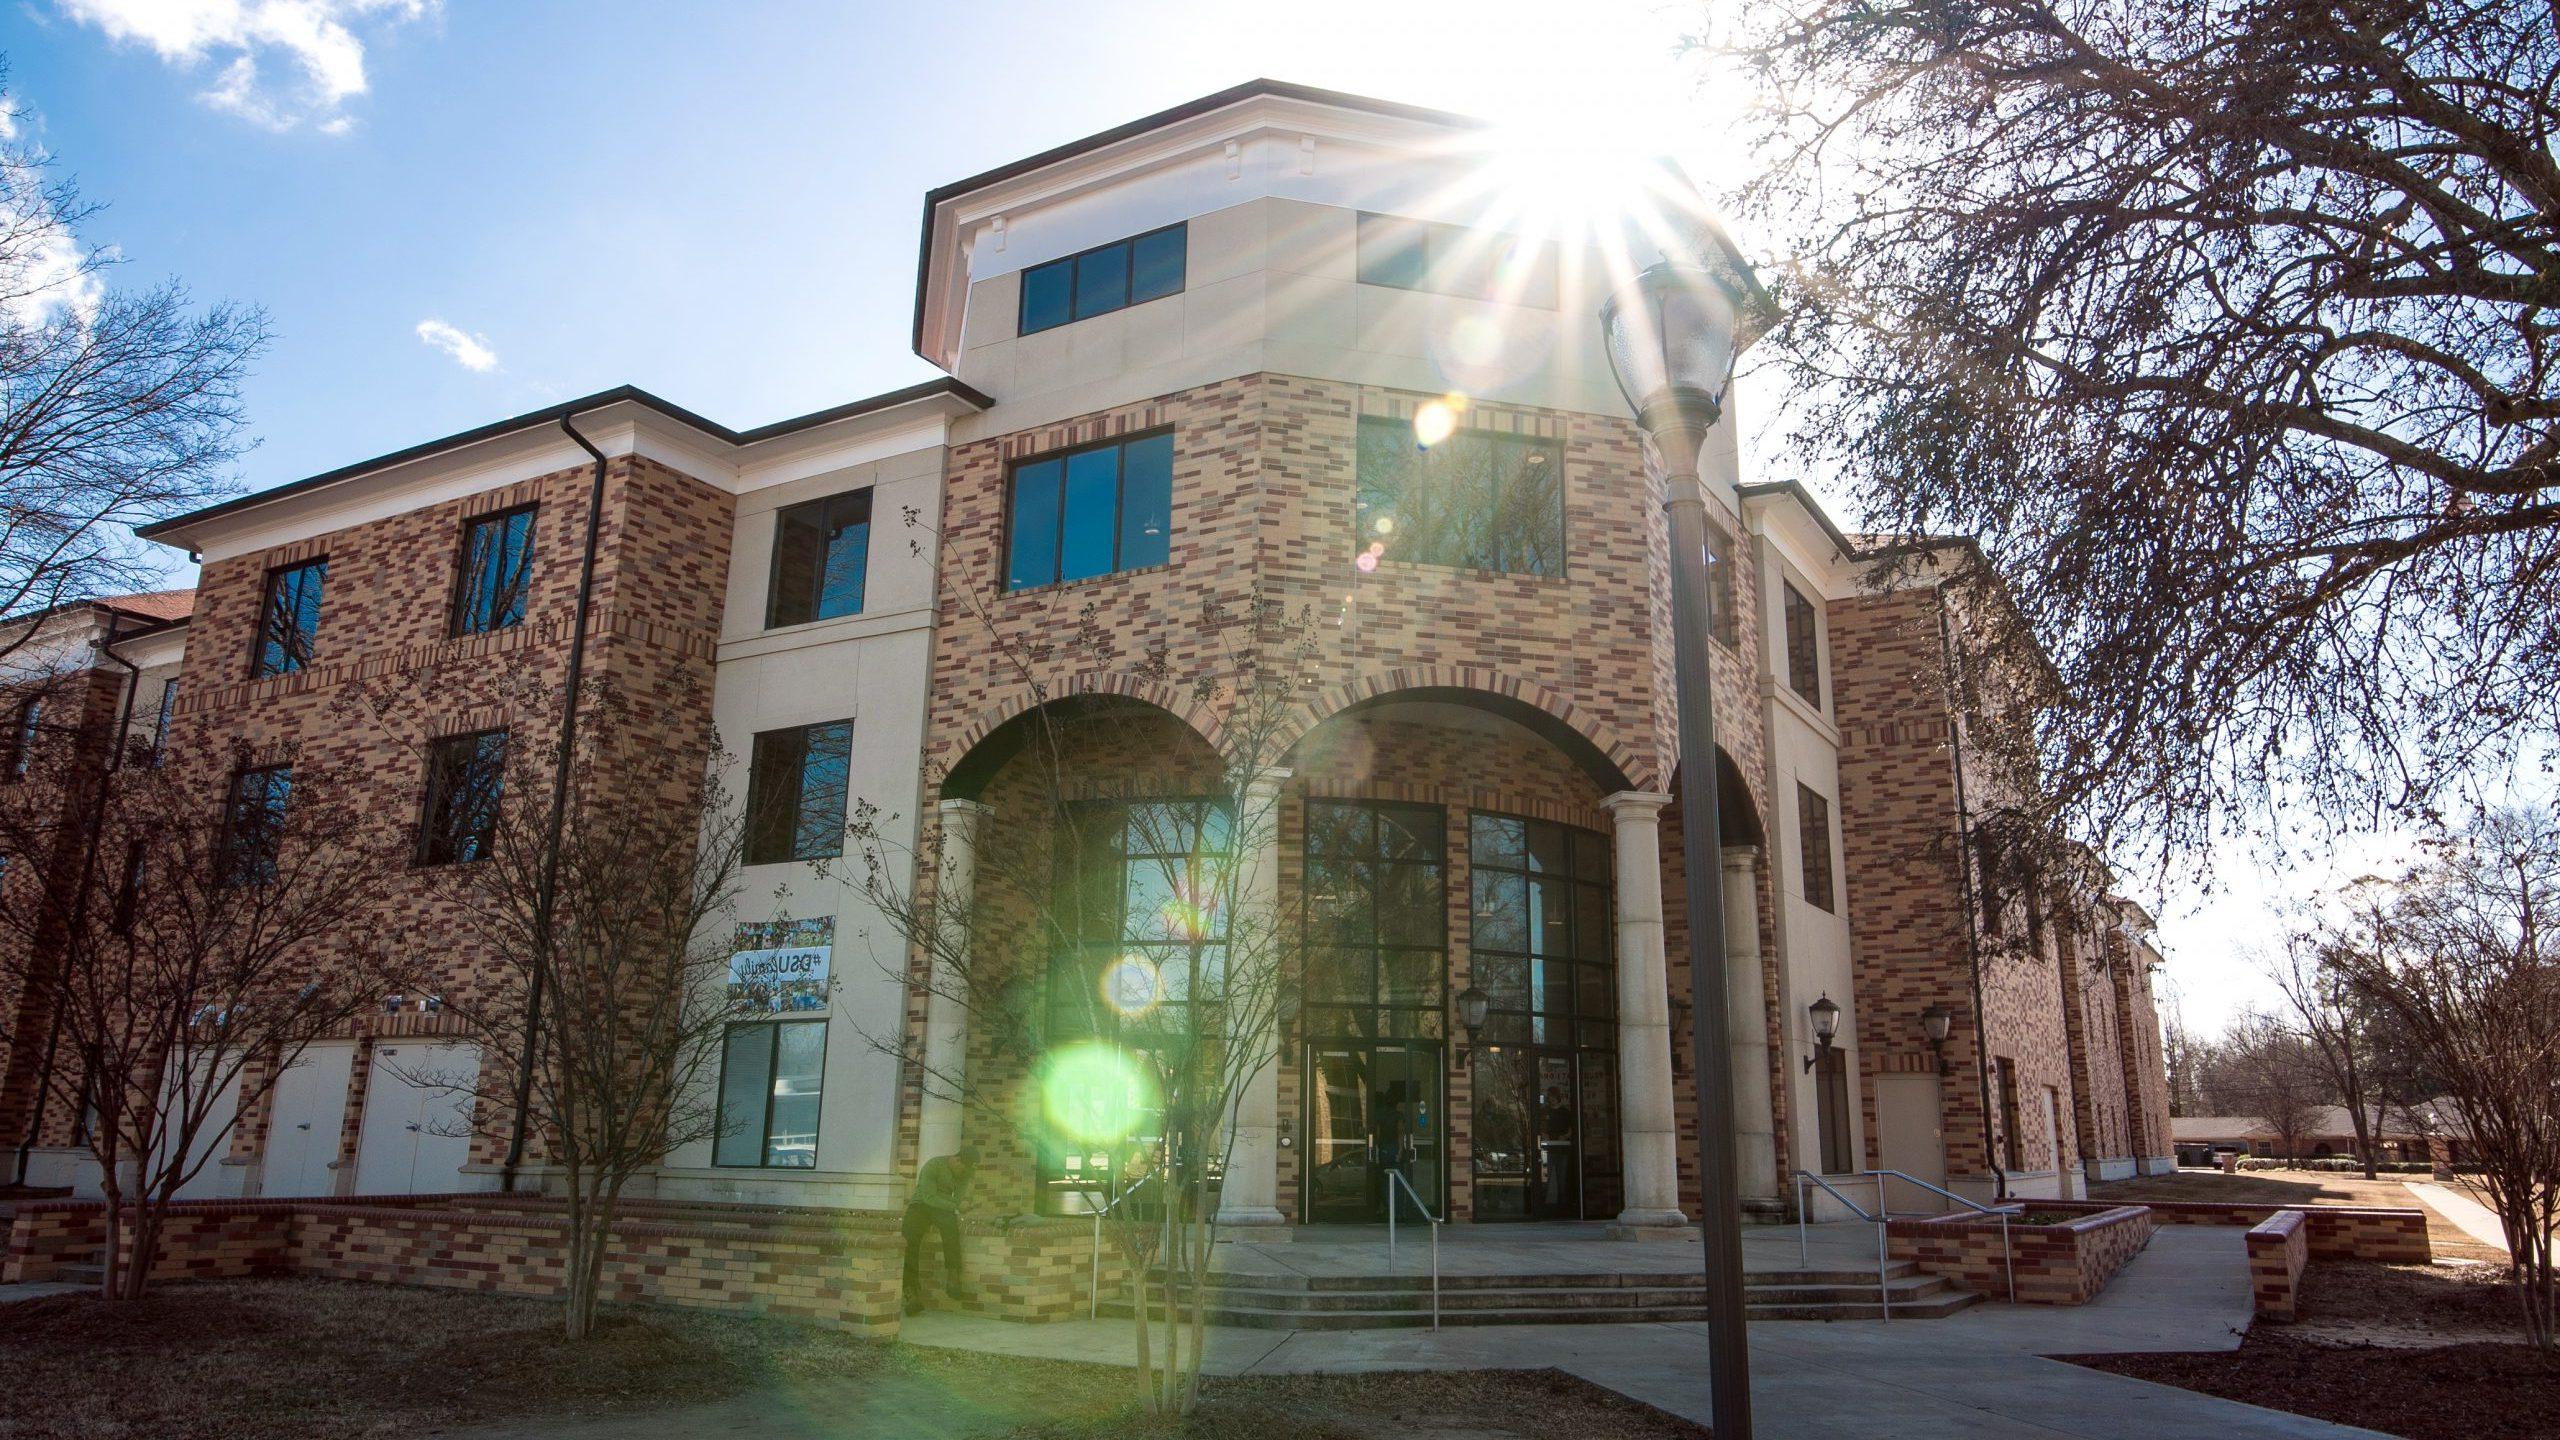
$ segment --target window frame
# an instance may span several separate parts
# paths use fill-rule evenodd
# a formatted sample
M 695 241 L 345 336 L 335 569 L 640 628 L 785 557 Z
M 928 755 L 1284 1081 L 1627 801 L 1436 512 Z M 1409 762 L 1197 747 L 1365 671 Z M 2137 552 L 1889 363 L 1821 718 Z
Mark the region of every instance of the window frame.
M 1483 960 L 1523 962 L 1525 1009 L 1492 1002 L 1479 1038 L 1485 1044 L 1616 1051 L 1619 1037 L 1616 1001 L 1615 860 L 1612 837 L 1585 827 L 1486 808 L 1472 808 L 1467 811 L 1469 945 L 1470 983 L 1481 989 Z M 1530 916 L 1523 912 L 1521 949 L 1486 944 L 1477 876 L 1517 876 L 1525 889 L 1533 878 L 1560 882 L 1567 902 L 1565 951 L 1560 955 L 1539 949 Z M 1523 857 L 1518 865 L 1479 855 L 1475 831 L 1478 818 L 1522 825 Z M 1566 1008 L 1561 1012 L 1540 1007 L 1539 986 L 1527 977 L 1529 965 L 1563 965 Z M 1560 872 L 1529 869 L 1530 828 L 1554 831 L 1566 864 Z M 1587 1011 L 1583 1004 L 1586 971 L 1603 976 L 1601 1010 Z M 1565 1026 L 1560 1040 L 1544 1026 L 1560 1018 Z M 1597 863 L 1587 868 L 1580 861 L 1585 852 L 1598 855 Z M 1597 928 L 1597 944 L 1590 943 L 1586 927 Z M 1596 914 L 1586 913 L 1586 901 L 1596 906 Z
M 715 1132 L 711 1141 L 711 1169 L 817 1171 L 826 1092 L 825 1067 L 830 1039 L 824 1032 L 829 1022 L 826 1018 L 803 1019 L 761 1018 L 732 1021 L 723 1028 L 720 1071 L 715 1084 Z M 819 1042 L 817 1109 L 812 1119 L 810 1161 L 808 1165 L 775 1164 L 770 1159 L 773 1143 L 774 1077 L 778 1067 L 782 1027 L 813 1024 L 821 1030 Z M 763 1104 L 754 1164 L 719 1159 L 721 1142 L 728 1137 L 722 1126 L 727 1117 L 721 1110 L 727 1087 L 730 1039 L 737 1031 L 756 1028 L 766 1029 L 766 1081 L 762 1093 Z
M 1449 807 L 1439 804 L 1352 797 L 1308 797 L 1301 806 L 1300 867 L 1301 1030 L 1304 1038 L 1447 1043 L 1451 1001 L 1450 886 L 1451 880 Z M 1367 939 L 1357 944 L 1316 939 L 1312 921 L 1318 864 L 1333 856 L 1320 856 L 1311 843 L 1316 832 L 1313 815 L 1321 808 L 1364 810 L 1372 816 L 1370 835 L 1376 836 L 1374 816 L 1381 811 L 1431 816 L 1439 835 L 1438 849 L 1429 858 L 1387 859 L 1373 837 L 1364 853 L 1339 856 L 1357 865 L 1437 869 L 1439 882 L 1435 946 L 1384 941 L 1378 898 L 1387 891 L 1382 871 L 1371 879 Z M 1437 955 L 1436 999 L 1427 1005 L 1397 1005 L 1384 1002 L 1389 953 Z M 1346 953 L 1365 955 L 1366 999 L 1315 999 L 1316 955 Z
M 218 862 L 220 882 L 227 887 L 270 884 L 275 878 L 290 807 L 293 765 L 289 762 L 235 769 L 226 799 L 224 820 Z M 252 777 L 271 777 L 254 801 L 261 816 L 273 816 L 273 831 L 260 848 L 254 873 L 243 871 L 241 847 L 249 838 L 242 826 L 253 802 L 247 791 Z M 262 836 L 266 830 L 263 819 L 260 825 Z
M 1359 211 L 1355 221 L 1354 273 L 1356 283 L 1404 291 L 1548 310 L 1560 308 L 1556 250 L 1548 241 L 1493 227 L 1477 227 L 1381 212 Z M 1498 249 L 1503 244 L 1534 247 L 1529 282 L 1505 300 Z M 1418 270 L 1412 282 L 1390 277 L 1385 251 L 1390 245 L 1400 248 L 1408 241 L 1419 250 Z M 1449 251 L 1482 245 L 1481 270 L 1472 283 L 1453 283 L 1466 278 L 1466 270 Z M 1480 257 L 1467 257 L 1472 266 Z M 1390 238 L 1388 231 L 1404 232 Z
M 8 729 L 5 767 L 0 769 L 0 779 L 12 784 L 24 781 L 31 773 L 41 729 L 44 696 L 40 691 L 22 697 L 15 707 Z
M 1399 480 L 1392 507 L 1399 519 L 1394 531 L 1385 537 L 1380 559 L 1394 563 L 1561 582 L 1572 577 L 1569 476 L 1564 440 L 1482 426 L 1462 426 L 1427 450 L 1413 444 L 1410 419 L 1387 415 L 1356 416 L 1353 456 L 1353 500 L 1351 516 L 1355 550 L 1380 538 L 1374 534 L 1375 508 L 1364 514 L 1363 496 L 1383 492 L 1384 486 L 1368 484 L 1360 473 L 1369 438 L 1392 430 L 1402 435 L 1398 449 L 1411 452 L 1411 466 Z M 1492 445 L 1517 444 L 1524 455 L 1533 449 L 1547 454 L 1553 466 L 1555 563 L 1551 569 L 1514 567 L 1501 552 L 1466 559 L 1424 558 L 1398 552 L 1397 537 L 1405 528 L 1402 518 L 1408 511 L 1407 498 L 1414 494 L 1413 478 L 1422 473 L 1433 452 L 1462 441 Z
M 1781 627 L 1788 688 L 1818 712 L 1824 709 L 1820 637 L 1822 626 L 1820 608 L 1790 580 L 1781 578 Z M 1798 622 L 1802 620 L 1801 648 L 1799 644 Z
M 1035 335 L 1188 292 L 1188 219 L 1126 236 L 1022 268 L 1017 288 L 1016 337 Z M 1180 273 L 1171 289 L 1135 298 L 1137 246 L 1143 241 L 1174 233 L 1181 235 L 1175 251 L 1180 258 Z M 1083 262 L 1116 249 L 1125 251 L 1120 301 L 1089 313 L 1078 313 Z M 1068 286 L 1065 318 L 1035 327 L 1028 324 L 1033 275 L 1056 270 L 1065 266 Z
M 1797 830 L 1800 892 L 1807 903 L 1833 915 L 1839 913 L 1837 859 L 1831 840 L 1830 799 L 1798 780 L 1797 785 Z M 1817 898 L 1815 887 L 1817 855 L 1820 862 L 1821 891 Z
M 876 486 L 868 484 L 779 507 L 774 513 L 773 540 L 769 559 L 764 629 L 771 630 L 859 616 L 868 608 L 868 548 L 877 511 Z M 822 614 L 829 557 L 826 539 L 837 506 L 850 506 L 858 500 L 861 511 L 861 554 L 852 609 L 836 614 Z M 795 515 L 816 515 L 820 544 L 808 603 L 809 615 L 786 619 L 782 613 L 786 533 Z
M 759 731 L 752 737 L 749 760 L 747 831 L 744 865 L 788 864 L 840 858 L 843 854 L 844 819 L 850 808 L 852 788 L 851 759 L 856 719 L 849 717 Z M 837 820 L 830 830 L 835 849 L 803 852 L 798 840 L 809 829 L 804 803 L 808 794 L 808 761 L 811 733 L 840 727 L 843 731 L 846 760 L 845 784 L 837 802 Z M 770 778 L 763 760 L 769 744 L 783 744 L 789 736 L 799 747 L 789 792 L 788 825 L 779 820 L 778 778 Z M 788 837 L 787 853 L 775 854 L 768 844 L 778 835 Z
M 1181 457 L 1174 427 L 1168 425 L 1025 456 L 1006 464 L 1001 499 L 1003 509 L 1001 593 L 1013 595 L 1170 567 L 1174 532 L 1174 471 Z M 1104 450 L 1117 450 L 1111 523 L 1113 565 L 1104 571 L 1071 579 L 1062 578 L 1067 534 L 1066 466 L 1074 457 Z M 1168 441 L 1166 508 L 1166 560 L 1135 566 L 1123 564 L 1123 546 L 1128 500 L 1127 448 L 1161 438 Z M 1019 529 L 1018 478 L 1022 469 L 1051 462 L 1059 464 L 1058 498 L 1048 574 L 1045 580 L 1019 585 L 1014 584 L 1014 545 Z
M 538 512 L 541 504 L 537 499 L 481 515 L 466 517 L 462 522 L 448 611 L 447 639 L 500 632 L 521 625 L 529 614 L 533 580 L 533 557 L 538 536 Z M 521 517 L 525 522 L 518 600 L 521 612 L 505 623 L 470 623 L 484 618 L 472 614 L 472 549 L 474 537 Z
M 1709 633 L 1716 642 L 1730 649 L 1738 649 L 1740 642 L 1740 586 L 1737 579 L 1736 560 L 1738 545 L 1733 533 L 1714 515 L 1706 517 L 1706 548 L 1707 594 L 1709 605 Z
M 1816 1092 L 1817 1141 L 1824 1174 L 1852 1174 L 1859 1168 L 1851 1117 L 1854 1109 L 1849 1090 L 1849 1069 L 1845 1050 L 1834 1044 L 1817 1051 Z
M 429 743 L 418 829 L 412 851 L 412 864 L 420 868 L 475 863 L 487 859 L 497 831 L 498 810 L 504 801 L 504 782 L 511 744 L 510 731 L 505 727 L 492 727 L 437 737 Z M 463 844 L 439 844 L 438 812 L 452 792 L 456 771 L 479 761 L 479 746 L 493 737 L 497 740 L 496 783 L 489 800 L 486 828 L 473 837 L 466 837 L 475 853 L 462 854 Z M 448 757 L 467 748 L 472 752 L 458 766 L 448 769 Z
M 157 703 L 153 734 L 150 744 L 149 764 L 156 769 L 165 762 L 170 731 L 174 721 L 174 709 L 182 676 L 173 674 L 163 683 Z
M 1993 1061 L 2001 1127 L 2001 1166 L 2008 1172 L 2021 1174 L 2025 1171 L 2022 1121 L 2018 1088 L 2017 1062 L 2014 1057 L 1994 1056 Z
M 250 649 L 250 678 L 255 681 L 305 672 L 314 661 L 325 598 L 329 557 L 325 555 L 270 568 L 265 573 Z M 310 633 L 302 638 L 303 654 L 297 656 L 287 651 L 279 668 L 268 669 L 267 649 L 270 638 L 270 625 L 282 585 L 288 578 L 316 570 L 320 596 L 313 602 Z M 297 624 L 293 633 L 301 634 Z

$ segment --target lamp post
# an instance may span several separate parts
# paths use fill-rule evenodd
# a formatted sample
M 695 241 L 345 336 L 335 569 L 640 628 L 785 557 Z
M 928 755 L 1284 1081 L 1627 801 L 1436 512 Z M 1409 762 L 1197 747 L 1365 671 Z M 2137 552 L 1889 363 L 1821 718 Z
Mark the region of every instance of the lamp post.
M 1698 474 L 1698 453 L 1719 416 L 1739 345 L 1740 311 L 1728 286 L 1703 266 L 1669 261 L 1652 266 L 1602 306 L 1600 318 L 1611 371 L 1657 455 L 1663 472 L 1670 554 L 1683 842 L 1694 1035 L 1692 1072 L 1698 1084 L 1702 1246 L 1708 1317 L 1712 1423 L 1716 1440 L 1750 1440 L 1751 1424 L 1738 1169 L 1730 1046 L 1712 690 L 1706 520 Z

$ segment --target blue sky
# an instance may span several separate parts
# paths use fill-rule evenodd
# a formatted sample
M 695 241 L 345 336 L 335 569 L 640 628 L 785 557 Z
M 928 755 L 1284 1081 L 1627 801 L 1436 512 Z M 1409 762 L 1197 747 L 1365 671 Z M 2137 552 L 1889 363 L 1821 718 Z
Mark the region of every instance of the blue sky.
M 201 295 L 262 304 L 276 335 L 246 394 L 259 446 L 242 464 L 242 482 L 260 489 L 613 384 L 632 382 L 733 426 L 761 423 L 932 377 L 909 348 L 920 197 L 928 188 L 1261 74 L 1543 127 L 1639 138 L 1710 181 L 1733 166 L 1718 108 L 1731 98 L 1672 53 L 1702 10 L 1637 0 L 1298 0 L 1286 7 L 1120 0 L 1108 4 L 830 5 L 331 0 L 0 0 L 0 36 L 21 128 L 109 207 L 81 238 L 123 254 L 118 284 L 181 276 Z M 2174 975 L 2206 1025 L 2264 993 L 2232 950 L 2267 938 L 2273 897 L 2302 878 L 2226 865 L 2227 893 L 2209 903 L 2191 894 L 2161 907 Z

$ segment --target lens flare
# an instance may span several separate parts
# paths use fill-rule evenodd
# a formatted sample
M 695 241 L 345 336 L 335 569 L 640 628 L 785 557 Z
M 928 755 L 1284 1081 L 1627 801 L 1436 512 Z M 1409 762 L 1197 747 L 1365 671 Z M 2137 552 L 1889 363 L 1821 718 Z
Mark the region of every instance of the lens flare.
M 1377 553 L 1369 551 L 1364 551 L 1356 557 L 1354 563 L 1356 568 L 1364 573 L 1374 572 L 1379 564 L 1379 557 Z
M 1132 955 L 1123 957 L 1106 968 L 1100 980 L 1101 995 L 1105 1004 L 1125 1018 L 1139 1018 L 1153 1010 L 1163 1000 L 1163 979 L 1157 967 L 1143 956 Z
M 1393 516 L 1379 516 L 1375 522 L 1373 527 L 1376 534 L 1383 536 L 1391 535 L 1395 527 L 1395 522 Z
M 1462 398 L 1451 397 L 1426 402 L 1417 408 L 1412 424 L 1417 444 L 1426 450 L 1445 440 L 1455 431 L 1464 402 Z
M 1129 1054 L 1101 1042 L 1088 1040 L 1052 1051 L 1039 1064 L 1038 1081 L 1044 1119 L 1053 1133 L 1087 1146 L 1114 1143 L 1134 1133 L 1141 1119 L 1156 1106 L 1154 1080 Z

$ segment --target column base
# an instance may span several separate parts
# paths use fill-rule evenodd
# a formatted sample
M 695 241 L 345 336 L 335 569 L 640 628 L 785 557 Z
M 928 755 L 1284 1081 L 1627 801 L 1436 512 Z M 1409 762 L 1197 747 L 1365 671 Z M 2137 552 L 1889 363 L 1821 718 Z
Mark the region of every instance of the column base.
M 1233 1237 L 1259 1244 L 1287 1240 L 1292 1232 L 1289 1222 L 1275 1207 L 1221 1209 L 1215 1216 L 1215 1227 L 1223 1234 L 1232 1232 Z
M 1677 1210 L 1631 1210 L 1622 1212 L 1607 1228 L 1608 1238 L 1620 1241 L 1680 1241 L 1698 1239 L 1698 1233 L 1684 1214 Z

